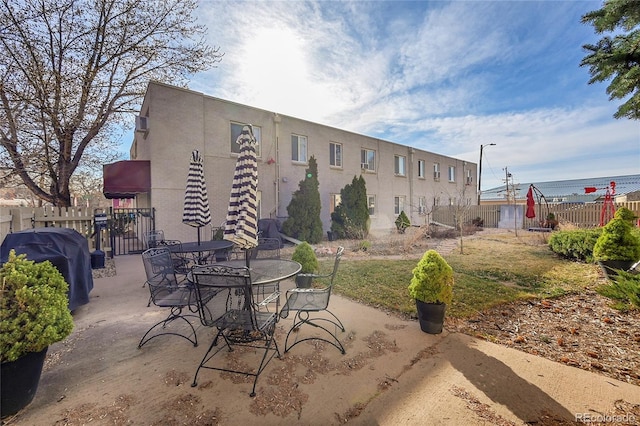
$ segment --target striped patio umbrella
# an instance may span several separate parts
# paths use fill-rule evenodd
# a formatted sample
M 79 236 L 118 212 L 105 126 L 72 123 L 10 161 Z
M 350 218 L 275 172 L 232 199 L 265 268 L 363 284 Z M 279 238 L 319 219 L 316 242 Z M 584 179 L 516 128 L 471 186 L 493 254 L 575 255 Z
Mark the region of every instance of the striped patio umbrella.
M 186 187 L 182 222 L 188 225 L 198 228 L 198 245 L 200 242 L 200 228 L 207 225 L 211 222 L 211 216 L 204 174 L 202 157 L 198 151 L 195 149 L 192 153 Z
M 232 242 L 241 248 L 247 250 L 257 246 L 258 233 L 257 222 L 257 197 L 258 173 L 256 155 L 256 142 L 251 125 L 245 125 L 236 142 L 240 147 L 240 151 L 235 168 L 223 238 Z M 247 251 L 247 262 L 249 257 Z

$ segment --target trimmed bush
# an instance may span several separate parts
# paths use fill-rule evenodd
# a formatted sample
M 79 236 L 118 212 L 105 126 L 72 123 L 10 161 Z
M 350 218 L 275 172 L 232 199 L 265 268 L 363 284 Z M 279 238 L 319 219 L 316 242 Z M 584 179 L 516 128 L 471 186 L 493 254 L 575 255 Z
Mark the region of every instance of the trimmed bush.
M 616 211 L 614 218 L 609 221 L 604 227 L 600 236 L 594 245 L 593 254 L 594 260 L 599 261 L 636 261 L 640 259 L 640 239 L 637 234 L 633 229 L 631 222 L 635 216 L 629 209 L 622 207 Z
M 7 261 L 0 270 L 0 282 L 2 286 L 2 295 L 0 299 L 0 362 L 14 361 L 29 352 L 40 352 L 51 344 L 62 340 L 70 334 L 74 326 L 72 317 L 68 307 L 68 285 L 63 276 L 50 261 L 36 263 L 26 259 L 26 254 L 17 255 L 12 248 Z
M 408 217 L 404 211 L 402 210 L 395 221 L 396 229 L 397 227 L 398 232 L 403 233 L 405 232 L 406 228 L 407 228 L 411 225 Z
M 305 274 L 313 273 L 317 273 L 319 268 L 319 264 L 315 253 L 313 249 L 310 244 L 306 242 L 301 242 L 295 249 L 292 255 L 292 260 L 293 260 L 301 264 L 301 269 L 300 273 Z
M 580 229 L 574 230 L 553 232 L 550 237 L 548 243 L 551 250 L 560 256 L 568 259 L 582 261 L 589 263 L 593 262 L 593 248 L 602 231 L 601 227 L 594 229 Z
M 443 257 L 436 251 L 432 249 L 425 252 L 423 256 L 416 266 L 412 271 L 413 275 L 408 289 L 411 297 L 426 303 L 444 303 L 450 306 L 452 299 L 453 293 L 452 293 L 454 281 L 453 270 Z

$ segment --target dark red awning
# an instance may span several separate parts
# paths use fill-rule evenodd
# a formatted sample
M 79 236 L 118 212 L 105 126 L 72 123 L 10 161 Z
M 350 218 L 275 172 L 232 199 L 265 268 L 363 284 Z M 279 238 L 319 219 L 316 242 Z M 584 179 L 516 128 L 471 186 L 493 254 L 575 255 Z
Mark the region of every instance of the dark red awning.
M 135 198 L 136 194 L 149 192 L 151 187 L 150 170 L 150 161 L 142 160 L 125 160 L 103 165 L 103 193 L 107 199 L 124 198 Z

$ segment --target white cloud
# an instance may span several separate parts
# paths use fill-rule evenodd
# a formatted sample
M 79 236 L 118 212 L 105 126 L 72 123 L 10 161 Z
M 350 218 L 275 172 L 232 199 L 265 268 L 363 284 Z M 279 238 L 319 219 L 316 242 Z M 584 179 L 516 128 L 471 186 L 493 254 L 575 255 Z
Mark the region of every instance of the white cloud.
M 323 2 L 272 1 L 234 2 L 214 1 L 200 3 L 201 21 L 209 27 L 211 43 L 226 53 L 219 67 L 195 78 L 190 88 L 229 100 L 460 158 L 477 163 L 480 144 L 497 143 L 485 151 L 483 185 L 500 184 L 501 170 L 506 166 L 524 180 L 538 181 L 636 173 L 640 170 L 640 128 L 637 122 L 612 119 L 616 104 L 606 100 L 605 85 L 587 86 L 586 71 L 578 67 L 582 44 L 593 41 L 592 31 L 578 22 L 582 13 L 599 8 L 599 2 L 534 2 Z

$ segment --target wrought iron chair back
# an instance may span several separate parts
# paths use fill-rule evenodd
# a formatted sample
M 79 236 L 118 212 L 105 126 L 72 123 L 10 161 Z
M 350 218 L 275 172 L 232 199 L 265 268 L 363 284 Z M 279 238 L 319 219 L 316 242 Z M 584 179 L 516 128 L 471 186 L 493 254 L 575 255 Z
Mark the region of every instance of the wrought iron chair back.
M 156 247 L 164 241 L 165 239 L 163 230 L 153 230 L 144 233 L 144 239 L 147 249 Z
M 279 238 L 265 238 L 259 238 L 257 247 L 253 251 L 252 255 L 254 259 L 280 259 L 280 254 L 281 242 Z
M 337 337 L 335 332 L 328 328 L 340 329 L 344 333 L 344 326 L 338 317 L 328 309 L 332 289 L 344 248 L 339 246 L 336 252 L 332 273 L 326 274 L 299 274 L 313 277 L 315 279 L 320 279 L 328 280 L 328 284 L 322 288 L 295 288 L 286 291 L 286 300 L 280 312 L 281 318 L 287 318 L 291 311 L 295 312 L 292 326 L 287 334 L 285 342 L 285 353 L 300 342 L 311 340 L 319 340 L 329 343 L 345 354 L 346 352 L 343 345 Z M 301 337 L 299 330 L 303 325 L 311 325 L 317 330 L 322 330 L 325 337 L 328 333 L 329 338 L 316 336 L 306 337 Z M 319 313 L 326 313 L 330 316 L 320 316 Z
M 197 347 L 197 338 L 194 326 L 186 317 L 191 317 L 196 315 L 182 313 L 184 308 L 191 308 L 195 311 L 195 299 L 192 286 L 181 282 L 177 279 L 170 253 L 167 247 L 158 247 L 145 250 L 142 254 L 146 277 L 146 283 L 150 292 L 149 302 L 159 307 L 170 308 L 170 313 L 166 318 L 153 325 L 145 334 L 139 342 L 138 348 L 140 348 L 150 340 L 161 335 L 176 335 L 187 339 Z M 176 319 L 181 319 L 187 323 L 191 331 L 189 335 L 167 328 Z M 159 327 L 163 329 L 158 333 L 151 333 Z
M 256 384 L 259 376 L 273 357 L 280 354 L 274 335 L 277 317 L 277 313 L 261 309 L 260 303 L 255 302 L 249 269 L 245 267 L 238 268 L 213 264 L 194 268 L 192 272 L 198 301 L 199 315 L 203 325 L 216 328 L 217 332 L 209 348 L 196 371 L 192 385 L 197 387 L 197 378 L 201 368 L 241 374 L 255 377 L 250 396 L 255 396 Z M 235 346 L 244 346 L 257 349 L 260 358 L 258 367 L 246 369 L 229 367 L 224 357 L 215 357 L 225 347 L 232 351 Z M 223 344 L 219 344 L 221 339 Z

